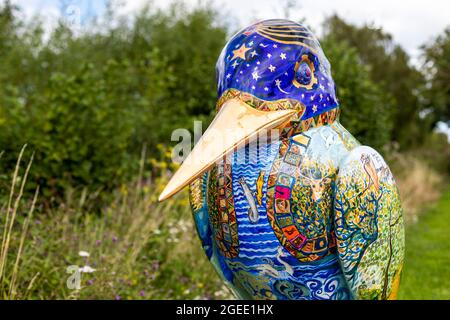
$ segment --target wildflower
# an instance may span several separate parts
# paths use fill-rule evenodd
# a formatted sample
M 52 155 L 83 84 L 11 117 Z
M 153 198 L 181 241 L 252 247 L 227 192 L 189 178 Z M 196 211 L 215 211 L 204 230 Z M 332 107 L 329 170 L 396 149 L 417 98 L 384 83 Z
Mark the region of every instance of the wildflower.
M 87 281 L 87 284 L 90 286 L 92 286 L 94 283 L 95 282 L 91 279 Z
M 140 296 L 143 297 L 145 296 L 145 291 L 143 290 L 142 289 L 139 293 Z
M 112 240 L 115 244 L 118 240 L 118 237 L 116 236 L 112 236 Z
M 155 271 L 159 269 L 160 265 L 161 264 L 157 261 L 154 261 L 152 264 L 152 270 L 153 270 Z
M 180 220 L 178 223 L 178 224 L 180 228 L 183 232 L 187 232 L 189 227 L 189 225 L 187 221 L 185 220 Z
M 181 283 L 188 283 L 189 282 L 189 278 L 185 276 L 181 276 L 180 279 L 179 279 Z
M 126 195 L 128 194 L 128 190 L 126 185 L 122 185 L 120 189 L 120 191 L 122 195 Z
M 115 296 L 115 300 L 121 300 L 121 299 L 120 295 L 116 294 Z
M 79 270 L 80 273 L 92 273 L 96 271 L 97 270 L 87 265 L 82 267 Z
M 84 257 L 88 257 L 90 256 L 89 252 L 85 251 L 79 251 L 79 256 Z
M 96 244 L 97 246 L 101 244 L 103 242 L 100 240 L 96 240 Z

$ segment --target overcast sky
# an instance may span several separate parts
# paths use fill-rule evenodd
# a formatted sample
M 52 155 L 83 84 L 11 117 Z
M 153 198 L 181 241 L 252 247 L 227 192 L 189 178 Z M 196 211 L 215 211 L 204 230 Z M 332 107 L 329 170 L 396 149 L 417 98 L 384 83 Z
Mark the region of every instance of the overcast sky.
M 413 58 L 417 58 L 419 46 L 429 41 L 450 25 L 450 0 L 382 0 L 372 1 L 350 0 L 297 0 L 299 1 L 290 1 L 296 4 L 293 9 L 289 11 L 289 18 L 294 19 L 305 18 L 308 26 L 320 34 L 321 30 L 320 26 L 326 16 L 337 13 L 348 21 L 358 24 L 369 23 L 380 26 L 393 35 L 395 41 L 401 44 Z M 256 20 L 263 19 L 285 17 L 285 5 L 289 0 L 278 1 L 270 0 L 211 0 L 215 6 L 223 9 L 225 13 L 229 13 L 228 19 L 237 29 Z M 82 22 L 104 11 L 106 0 L 13 0 L 12 2 L 22 7 L 27 17 L 39 13 L 48 17 L 49 24 L 63 14 L 71 13 L 74 9 L 80 12 Z M 113 0 L 124 4 L 120 8 L 122 13 L 130 13 L 138 11 L 149 0 Z M 166 7 L 172 1 L 162 0 L 153 0 L 158 7 Z M 191 6 L 196 5 L 200 0 L 184 0 Z M 203 0 L 202 4 L 209 1 Z

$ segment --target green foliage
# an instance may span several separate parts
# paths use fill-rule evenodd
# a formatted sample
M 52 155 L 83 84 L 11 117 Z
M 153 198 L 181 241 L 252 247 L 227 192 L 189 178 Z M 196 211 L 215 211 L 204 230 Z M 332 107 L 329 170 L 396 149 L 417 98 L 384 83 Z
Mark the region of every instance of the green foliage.
M 215 62 L 229 34 L 229 27 L 218 22 L 221 16 L 209 6 L 200 6 L 190 11 L 178 2 L 164 12 L 148 8 L 131 18 L 118 17 L 113 11 L 107 11 L 100 25 L 92 25 L 91 29 L 78 34 L 62 22 L 44 40 L 42 22 L 38 19 L 26 24 L 19 19 L 17 8 L 6 2 L 0 6 L 0 132 L 0 150 L 6 151 L 0 165 L 2 173 L 14 167 L 18 151 L 27 142 L 29 152 L 36 152 L 36 160 L 30 179 L 32 188 L 39 184 L 46 199 L 55 196 L 60 200 L 69 187 L 111 190 L 129 180 L 136 170 L 143 144 L 154 154 L 159 144 L 168 144 L 172 131 L 177 128 L 190 128 L 193 119 L 208 122 L 212 116 L 216 99 Z M 401 48 L 394 45 L 390 36 L 382 31 L 368 26 L 355 27 L 335 16 L 326 21 L 326 33 L 322 42 L 326 53 L 330 59 L 343 111 L 342 123 L 361 141 L 378 149 L 394 140 L 404 149 L 426 140 L 427 127 L 418 116 L 419 111 L 436 106 L 435 119 L 445 119 L 442 110 L 447 110 L 448 86 L 446 75 L 447 44 L 444 35 L 425 51 L 433 68 L 434 81 L 430 91 L 422 89 L 423 77 L 409 65 L 409 58 Z M 4 173 L 0 178 L 2 185 L 7 184 L 8 178 Z M 429 99 L 418 99 L 422 92 L 427 92 Z
M 430 86 L 426 93 L 426 98 L 427 100 L 425 104 L 429 113 L 429 117 L 433 126 L 439 121 L 443 121 L 450 125 L 450 26 L 440 35 L 436 38 L 434 42 L 429 45 L 424 47 L 424 54 L 426 61 L 426 74 L 430 81 Z
M 210 8 L 202 8 L 189 12 L 178 4 L 166 13 L 146 10 L 138 16 L 131 25 L 127 22 L 105 25 L 91 33 L 76 36 L 62 23 L 52 33 L 48 42 L 43 42 L 39 25 L 19 25 L 13 6 L 5 5 L 0 16 L 0 38 L 2 42 L 0 57 L 5 62 L 0 65 L 0 144 L 6 153 L 1 165 L 5 171 L 13 166 L 15 157 L 23 144 L 27 143 L 31 151 L 36 151 L 36 160 L 31 179 L 42 187 L 44 194 L 61 196 L 68 186 L 88 186 L 91 190 L 102 189 L 111 190 L 122 182 L 128 181 L 138 165 L 140 151 L 145 143 L 154 151 L 159 142 L 167 142 L 174 128 L 189 126 L 193 117 L 207 119 L 214 107 L 215 101 L 215 61 L 225 41 L 225 27 L 216 26 L 213 20 L 215 14 Z
M 222 283 L 202 251 L 193 226 L 186 193 L 181 193 L 170 202 L 159 204 L 155 199 L 167 181 L 165 172 L 174 170 L 167 146 L 172 129 L 190 126 L 193 119 L 210 121 L 216 100 L 215 63 L 229 32 L 216 12 L 209 7 L 198 7 L 190 11 L 178 3 L 167 11 L 145 10 L 136 17 L 120 18 L 108 10 L 102 24 L 91 26 L 90 30 L 77 35 L 62 22 L 44 39 L 42 23 L 39 19 L 26 23 L 20 20 L 17 9 L 7 1 L 0 5 L 0 151 L 4 151 L 0 160 L 0 224 L 2 248 L 0 256 L 4 268 L 0 282 L 0 297 L 12 298 L 49 299 L 77 298 L 116 299 L 185 298 L 228 298 L 230 293 L 220 288 Z M 405 149 L 424 140 L 426 145 L 417 150 L 444 170 L 449 167 L 449 147 L 443 135 L 428 135 L 429 128 L 438 120 L 448 121 L 448 46 L 449 30 L 424 50 L 427 61 L 425 79 L 431 81 L 430 88 L 423 87 L 424 78 L 411 66 L 404 51 L 394 45 L 390 36 L 381 30 L 365 26 L 360 29 L 334 16 L 330 21 L 322 44 L 330 60 L 343 110 L 342 123 L 365 144 L 380 147 L 394 140 Z M 448 261 L 434 259 L 447 250 L 435 244 L 447 244 L 441 216 L 436 215 L 428 220 L 426 234 L 409 229 L 407 260 L 402 297 L 414 297 L 420 292 L 426 297 L 448 298 L 448 286 L 440 275 L 448 273 Z M 11 173 L 16 165 L 17 155 L 26 142 L 25 160 L 34 151 L 34 162 L 28 177 L 28 189 L 33 192 L 40 185 L 40 197 L 32 217 L 33 193 L 21 196 L 16 193 L 25 180 L 24 168 L 12 175 L 16 180 L 11 187 Z M 91 266 L 96 272 L 81 274 L 81 290 L 70 290 L 66 285 L 69 265 Z M 143 143 L 153 156 L 141 162 L 141 174 L 134 184 L 128 182 L 138 170 Z M 17 191 L 13 195 L 18 206 L 9 211 L 7 203 L 10 187 Z M 445 199 L 435 213 L 450 212 Z M 107 189 L 105 202 L 99 201 L 98 189 Z M 417 116 L 421 110 L 432 111 L 424 121 Z M 89 258 L 79 256 L 81 250 L 90 252 Z M 415 282 L 418 273 L 428 277 Z M 413 177 L 410 165 L 403 170 Z M 54 195 L 59 201 L 48 205 Z M 422 254 L 415 258 L 413 252 Z
M 406 253 L 404 265 L 404 269 L 399 292 L 399 299 L 425 299 L 442 300 L 450 298 L 450 278 L 447 276 L 450 271 L 450 257 L 448 253 L 450 249 L 448 226 L 450 219 L 450 188 L 444 194 L 441 200 L 432 207 L 419 221 L 419 223 L 411 225 L 406 229 Z
M 177 106 L 173 108 L 178 112 L 196 115 L 208 115 L 212 113 L 217 97 L 215 75 L 215 64 L 222 48 L 226 42 L 226 27 L 216 25 L 217 14 L 209 8 L 199 9 L 186 16 L 180 5 L 175 5 L 168 14 L 160 14 L 156 20 L 150 20 L 144 13 L 139 16 L 135 25 L 134 42 L 145 48 L 153 46 L 159 48 L 167 59 L 168 63 L 174 74 L 174 81 L 171 86 L 172 94 L 169 98 L 171 103 Z
M 140 175 L 134 183 L 125 184 L 110 196 L 110 203 L 102 208 L 101 215 L 91 211 L 96 201 L 91 195 L 66 197 L 65 203 L 51 210 L 36 206 L 36 219 L 31 215 L 33 206 L 32 197 L 20 198 L 18 182 L 12 197 L 20 205 L 12 210 L 8 210 L 8 198 L 0 197 L 0 231 L 12 226 L 6 237 L 0 232 L 0 298 L 5 299 L 195 299 L 230 298 L 230 292 L 223 288 L 222 280 L 217 276 L 202 249 L 194 227 L 188 200 L 188 192 L 177 195 L 171 202 L 158 203 L 157 198 L 167 179 L 163 178 L 151 182 Z M 17 168 L 20 176 L 13 176 L 25 184 L 24 168 Z M 141 173 L 148 168 L 142 166 Z
M 413 147 L 423 142 L 423 136 L 429 132 L 423 130 L 423 122 L 419 116 L 423 106 L 420 102 L 420 93 L 423 89 L 424 78 L 422 74 L 410 65 L 409 57 L 403 49 L 392 41 L 392 37 L 381 29 L 366 24 L 360 27 L 349 24 L 337 16 L 332 16 L 325 21 L 326 36 L 331 38 L 337 43 L 346 43 L 348 47 L 355 49 L 362 64 L 367 68 L 369 77 L 372 81 L 372 85 L 376 85 L 379 89 L 376 94 L 380 95 L 381 101 L 384 105 L 379 107 L 383 113 L 378 113 L 378 117 L 382 117 L 386 119 L 392 119 L 392 125 L 388 125 L 386 129 L 383 125 L 384 119 L 379 120 L 375 118 L 363 118 L 367 121 L 379 121 L 381 130 L 388 130 L 388 140 L 398 142 L 403 149 Z M 347 76 L 341 72 L 341 76 Z
M 188 192 L 182 192 L 169 202 L 157 203 L 157 195 L 168 180 L 163 177 L 156 182 L 139 177 L 135 183 L 125 184 L 110 196 L 110 204 L 102 209 L 101 215 L 93 214 L 92 208 L 95 198 L 88 195 L 77 197 L 68 196 L 61 206 L 49 210 L 41 206 L 36 207 L 34 215 L 30 214 L 33 196 L 19 198 L 16 219 L 12 222 L 7 262 L 5 266 L 4 279 L 0 283 L 0 297 L 10 299 L 226 299 L 232 298 L 203 252 L 194 227 L 188 203 Z M 445 254 L 449 249 L 449 235 L 445 221 L 450 218 L 450 190 L 448 190 L 440 203 L 421 219 L 419 224 L 410 225 L 406 234 L 406 258 L 403 277 L 401 281 L 399 299 L 450 299 L 448 271 L 450 265 L 449 256 Z M 96 271 L 79 273 L 80 289 L 70 288 L 66 285 L 75 275 L 72 271 L 88 266 Z M 1 198 L 0 229 L 5 230 L 8 200 L 2 192 Z M 19 171 L 13 200 L 17 200 L 20 182 L 25 181 L 24 173 L 26 162 L 24 158 Z M 362 295 L 367 298 L 373 298 L 378 292 L 369 290 Z M 158 163 L 153 160 L 152 164 L 165 167 L 165 163 Z M 3 239 L 3 231 L 0 235 L 0 244 Z M 81 255 L 81 250 L 90 254 Z M 14 278 L 15 284 L 10 286 Z M 147 167 L 140 169 L 145 172 Z
M 375 83 L 370 78 L 369 68 L 363 64 L 358 55 L 356 49 L 352 48 L 345 42 L 339 42 L 330 35 L 322 40 L 322 45 L 329 59 L 332 66 L 332 74 L 337 87 L 337 94 L 342 108 L 341 121 L 344 126 L 356 137 L 364 144 L 369 145 L 375 148 L 379 149 L 390 141 L 390 135 L 393 124 L 389 111 L 390 103 L 390 97 L 383 94 L 382 89 Z
M 157 124 L 153 121 L 144 121 L 150 118 L 141 115 L 150 113 L 149 100 L 145 100 L 128 92 L 129 88 L 140 85 L 139 79 L 153 73 L 158 66 L 159 60 L 157 54 L 149 53 L 150 65 L 137 72 L 133 66 L 125 60 L 121 61 L 109 60 L 97 68 L 89 63 L 84 63 L 79 71 L 69 74 L 53 72 L 41 94 L 28 96 L 34 101 L 32 107 L 22 103 L 17 91 L 11 88 L 9 99 L 3 103 L 1 129 L 3 133 L 0 138 L 6 156 L 13 157 L 19 147 L 27 142 L 36 152 L 36 165 L 33 171 L 44 190 L 60 191 L 69 183 L 73 185 L 88 185 L 95 188 L 102 187 L 109 189 L 125 178 L 130 178 L 129 173 L 138 162 L 131 160 L 130 146 L 137 147 L 138 141 L 144 137 L 136 137 L 136 127 L 141 128 Z M 147 76 L 148 81 L 153 77 Z

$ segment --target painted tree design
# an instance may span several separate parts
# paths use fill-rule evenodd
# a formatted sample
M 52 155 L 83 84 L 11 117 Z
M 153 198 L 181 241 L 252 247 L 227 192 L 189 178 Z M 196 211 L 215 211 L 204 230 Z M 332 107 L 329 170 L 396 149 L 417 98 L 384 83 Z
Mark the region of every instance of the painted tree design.
M 332 212 L 332 195 L 333 183 L 336 171 L 335 167 L 330 163 L 321 163 L 307 159 L 302 164 L 298 178 L 293 191 L 293 211 L 296 224 L 301 232 L 310 239 L 331 231 L 332 226 L 331 214 Z
M 370 244 L 376 240 L 378 236 L 378 212 L 380 205 L 380 200 L 384 192 L 377 192 L 370 186 L 368 182 L 357 176 L 352 175 L 347 179 L 341 180 L 338 182 L 335 200 L 335 225 L 337 238 L 340 242 L 338 249 L 339 253 L 344 257 L 345 265 L 344 269 L 348 279 L 352 279 L 364 253 Z
M 390 171 L 385 165 L 376 169 L 377 179 L 376 183 L 365 173 L 358 161 L 348 165 L 348 171 L 341 175 L 336 183 L 335 208 L 335 221 L 338 250 L 342 263 L 345 276 L 354 290 L 357 298 L 372 299 L 386 299 L 392 295 L 394 278 L 400 275 L 404 246 L 403 237 L 402 212 L 397 188 Z

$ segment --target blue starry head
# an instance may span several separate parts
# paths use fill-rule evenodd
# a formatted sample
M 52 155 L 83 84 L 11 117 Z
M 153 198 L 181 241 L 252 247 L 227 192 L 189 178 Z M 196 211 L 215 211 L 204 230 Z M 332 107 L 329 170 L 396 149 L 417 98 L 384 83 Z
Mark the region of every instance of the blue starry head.
M 227 44 L 223 50 L 216 65 L 218 87 L 219 105 L 238 94 L 246 96 L 248 101 L 250 96 L 253 102 L 260 100 L 259 104 L 253 103 L 253 107 L 257 107 L 264 110 L 272 110 L 271 104 L 275 103 L 275 109 L 282 102 L 290 101 L 292 105 L 302 105 L 304 109 L 301 118 L 305 120 L 338 107 L 334 82 L 331 76 L 330 64 L 324 54 L 318 41 L 306 27 L 293 21 L 276 19 L 259 22 L 238 32 Z
M 333 122 L 339 115 L 334 83 L 331 76 L 330 65 L 316 39 L 306 27 L 288 20 L 267 20 L 255 24 L 237 33 L 223 49 L 216 66 L 219 98 L 217 105 L 218 112 L 210 125 L 180 168 L 172 178 L 160 196 L 161 201 L 178 192 L 222 158 L 258 135 L 267 136 L 267 130 L 279 130 L 281 139 L 286 139 L 315 125 L 321 125 Z

